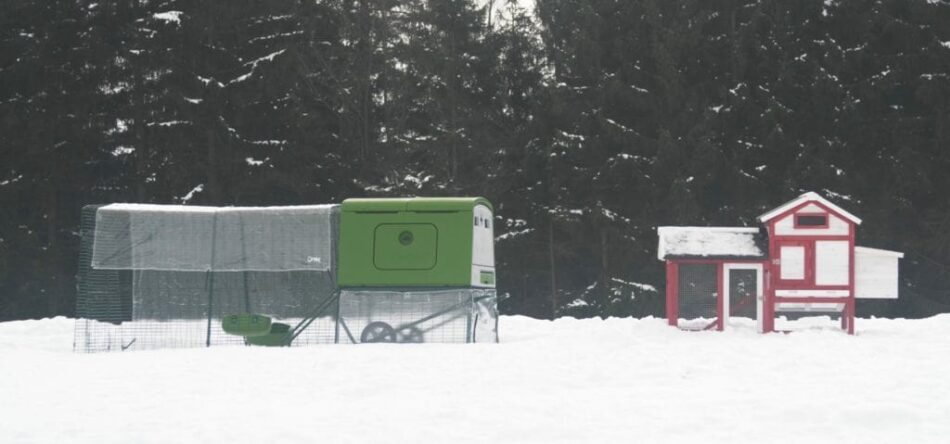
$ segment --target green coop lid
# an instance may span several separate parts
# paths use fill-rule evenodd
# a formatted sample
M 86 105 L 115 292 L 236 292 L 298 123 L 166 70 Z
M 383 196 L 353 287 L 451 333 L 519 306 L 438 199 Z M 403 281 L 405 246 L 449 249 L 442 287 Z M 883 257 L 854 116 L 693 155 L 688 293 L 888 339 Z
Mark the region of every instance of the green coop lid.
M 480 197 L 416 197 L 412 198 L 353 198 L 344 200 L 341 207 L 343 212 L 399 212 L 403 211 L 416 212 L 437 212 L 470 210 L 475 206 L 480 204 L 492 209 L 492 205 L 487 199 Z

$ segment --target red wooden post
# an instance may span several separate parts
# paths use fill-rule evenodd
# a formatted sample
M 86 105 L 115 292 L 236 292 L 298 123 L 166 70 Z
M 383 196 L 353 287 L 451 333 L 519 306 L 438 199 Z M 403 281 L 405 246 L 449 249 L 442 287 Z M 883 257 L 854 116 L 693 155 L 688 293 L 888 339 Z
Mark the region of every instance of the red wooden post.
M 763 281 L 765 287 L 763 291 L 762 312 L 763 319 L 761 320 L 762 326 L 762 333 L 768 333 L 773 331 L 772 315 L 771 312 L 770 307 L 772 307 L 772 295 L 773 287 L 771 279 L 772 274 L 771 267 L 771 260 L 766 260 L 763 264 L 763 272 L 765 275 Z
M 853 222 L 849 224 L 849 302 L 845 308 L 851 307 L 848 310 L 848 320 L 847 331 L 849 335 L 854 335 L 855 321 L 856 302 L 855 285 L 856 275 L 855 252 L 856 226 Z
M 851 301 L 847 304 L 848 308 L 848 327 L 847 331 L 849 335 L 854 335 L 855 329 L 855 302 L 854 297 L 852 294 Z
M 774 220 L 768 222 L 767 227 L 767 233 L 769 241 L 769 254 L 765 265 L 768 281 L 767 290 L 764 295 L 763 320 L 763 333 L 769 333 L 774 332 L 774 319 L 775 307 L 774 296 L 777 272 L 779 271 L 774 265 L 774 259 L 777 255 L 774 232 Z
M 724 290 L 724 264 L 720 261 L 717 265 L 717 275 L 718 279 L 717 286 L 717 313 L 718 317 L 717 322 L 717 328 L 720 332 L 724 330 L 724 303 L 725 299 Z
M 678 321 L 678 267 L 676 263 L 667 259 L 666 266 L 667 287 L 666 302 L 666 312 L 668 325 L 673 326 L 678 326 Z

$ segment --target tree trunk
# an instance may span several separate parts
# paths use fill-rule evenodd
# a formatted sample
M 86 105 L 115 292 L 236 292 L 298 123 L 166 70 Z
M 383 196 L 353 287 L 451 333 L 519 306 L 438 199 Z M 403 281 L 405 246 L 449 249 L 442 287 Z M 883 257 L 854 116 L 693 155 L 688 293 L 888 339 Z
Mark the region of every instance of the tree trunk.
M 549 261 L 550 271 L 551 293 L 550 297 L 551 303 L 551 307 L 552 319 L 556 319 L 558 307 L 557 286 L 556 271 L 555 248 L 554 221 L 554 216 L 552 215 L 549 221 L 549 237 L 548 241 L 549 245 Z
M 49 183 L 46 210 L 47 246 L 46 257 L 50 259 L 49 276 L 52 285 L 47 295 L 48 313 L 51 317 L 59 314 L 60 302 L 62 298 L 63 287 L 58 279 L 61 267 L 57 266 L 62 263 L 58 249 L 57 234 L 58 234 L 57 223 L 58 213 L 57 209 L 58 203 L 58 198 L 56 182 L 56 177 L 52 177 L 48 179 Z M 53 175 L 57 174 L 54 167 Z
M 449 180 L 458 188 L 457 179 L 457 174 L 458 138 L 459 130 L 457 121 L 458 91 L 461 87 L 458 81 L 458 56 L 456 50 L 456 42 L 454 36 L 450 40 L 450 56 L 448 62 L 448 75 L 445 82 L 448 87 L 448 102 L 450 114 L 450 119 L 449 128 L 451 132 L 450 143 Z
M 605 301 L 609 301 L 610 296 L 609 291 L 608 253 L 608 234 L 606 229 L 602 228 L 600 231 L 602 269 L 601 272 L 601 280 L 605 297 Z
M 133 97 L 135 137 L 134 145 L 135 180 L 134 188 L 135 192 L 135 198 L 137 202 L 144 203 L 147 197 L 145 186 L 148 175 L 149 152 L 147 144 L 145 102 L 143 89 L 144 85 L 143 76 L 140 68 L 136 68 L 134 75 L 134 90 Z
M 521 297 L 522 305 L 522 313 L 526 313 L 529 307 L 528 304 L 528 272 L 527 274 L 528 267 L 528 263 L 525 252 L 527 250 L 520 250 L 519 253 L 521 260 L 521 271 L 522 299 Z
M 207 143 L 207 161 L 206 174 L 208 203 L 214 205 L 219 203 L 220 191 L 220 187 L 218 169 L 218 154 L 216 148 L 216 139 L 214 133 L 214 124 L 210 123 L 210 127 L 206 129 Z
M 370 129 L 371 77 L 372 58 L 371 57 L 373 45 L 370 41 L 370 14 L 367 0 L 360 0 L 359 9 L 359 16 L 360 39 L 358 51 L 359 57 L 362 58 L 361 63 L 362 74 L 359 79 L 360 83 L 360 137 L 360 158 L 365 161 L 368 151 Z

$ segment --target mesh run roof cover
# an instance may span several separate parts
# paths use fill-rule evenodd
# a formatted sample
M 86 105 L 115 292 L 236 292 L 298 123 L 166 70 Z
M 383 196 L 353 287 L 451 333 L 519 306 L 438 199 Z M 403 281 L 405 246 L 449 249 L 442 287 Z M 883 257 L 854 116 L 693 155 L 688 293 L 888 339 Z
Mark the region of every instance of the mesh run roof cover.
M 101 207 L 97 210 L 92 262 L 92 268 L 181 271 L 327 271 L 331 269 L 333 258 L 332 212 L 338 205 L 271 207 L 209 207 L 135 204 L 113 204 Z
M 670 257 L 695 257 L 699 258 L 710 257 L 729 257 L 759 259 L 766 257 L 765 239 L 758 228 L 738 227 L 658 227 L 658 259 L 664 260 Z

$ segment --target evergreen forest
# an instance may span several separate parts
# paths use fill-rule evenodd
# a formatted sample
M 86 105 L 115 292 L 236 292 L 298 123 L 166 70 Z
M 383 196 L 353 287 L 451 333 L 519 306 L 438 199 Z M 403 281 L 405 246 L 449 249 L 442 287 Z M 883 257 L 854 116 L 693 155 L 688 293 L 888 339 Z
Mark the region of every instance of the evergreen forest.
M 350 197 L 485 195 L 495 206 L 496 253 L 503 313 L 538 317 L 663 316 L 664 266 L 656 257 L 656 226 L 757 226 L 756 216 L 807 191 L 815 191 L 863 219 L 858 244 L 902 251 L 900 300 L 860 302 L 858 316 L 921 317 L 950 311 L 950 0 L 231 0 L 0 0 L 0 321 L 74 314 L 80 211 L 83 205 L 116 202 L 249 206 L 336 203 Z

